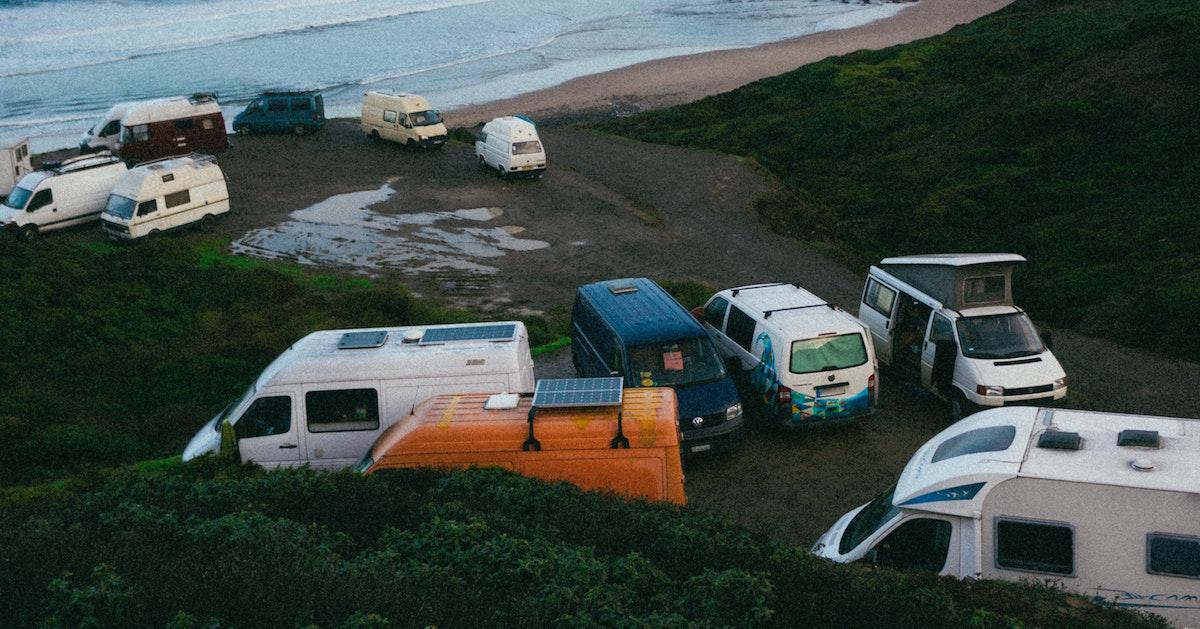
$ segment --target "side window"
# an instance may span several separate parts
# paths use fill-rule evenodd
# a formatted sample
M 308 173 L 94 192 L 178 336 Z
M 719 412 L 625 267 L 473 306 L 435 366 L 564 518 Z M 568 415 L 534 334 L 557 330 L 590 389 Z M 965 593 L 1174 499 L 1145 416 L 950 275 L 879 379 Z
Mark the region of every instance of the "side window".
M 393 123 L 397 122 L 397 112 L 390 110 L 384 110 L 383 114 L 383 118 L 384 122 Z
M 486 143 L 488 137 L 486 132 L 480 132 L 478 136 L 477 137 L 477 141 Z
M 934 343 L 945 340 L 954 341 L 954 334 L 953 325 L 948 318 L 939 314 L 935 314 L 932 324 L 929 341 Z
M 705 308 L 704 315 L 705 321 L 719 330 L 723 328 L 725 316 L 729 303 L 726 299 L 719 297 L 715 297 Z
M 308 430 L 313 433 L 343 431 L 377 430 L 379 426 L 379 408 L 377 391 L 373 388 L 317 391 L 307 392 L 305 396 L 306 413 Z
M 755 328 L 755 320 L 735 306 L 731 306 L 729 310 L 728 320 L 726 326 L 726 333 L 728 337 L 748 352 L 752 351 L 753 335 Z
M 876 561 L 880 566 L 900 569 L 919 569 L 940 573 L 946 561 L 950 544 L 952 527 L 949 521 L 927 518 L 916 518 L 905 522 L 891 532 L 875 546 L 876 554 Z
M 995 522 L 995 563 L 998 568 L 1004 568 L 1062 575 L 1074 575 L 1073 558 L 1073 531 L 1069 525 L 1063 524 L 997 518 Z
M 130 132 L 130 136 L 134 142 L 148 141 L 152 135 L 148 124 L 144 125 L 136 125 L 132 127 L 129 127 Z
M 1200 579 L 1200 537 L 1154 533 L 1149 533 L 1147 537 L 1147 548 L 1146 571 L 1151 574 L 1165 575 Z
M 118 133 L 120 130 L 120 120 L 113 120 L 106 124 L 99 134 L 100 136 L 105 137 Z
M 963 301 L 967 304 L 977 304 L 1003 302 L 1006 290 L 1006 282 L 1004 274 L 964 279 L 963 288 Z
M 34 194 L 31 200 L 27 206 L 27 211 L 34 211 L 53 203 L 53 195 L 51 189 L 44 189 Z
M 285 99 L 268 99 L 268 111 L 273 112 L 278 112 L 287 111 L 288 107 L 288 101 Z
M 863 302 L 873 309 L 886 317 L 890 317 L 897 295 L 896 291 L 872 278 L 868 282 L 864 292 Z
M 206 118 L 201 121 L 201 125 L 204 130 L 211 130 L 215 128 L 215 124 L 213 119 L 209 118 Z
M 193 119 L 179 119 L 174 121 L 174 128 L 182 130 L 191 129 L 193 126 Z
M 291 109 L 294 111 L 309 111 L 311 108 L 311 104 L 309 98 L 294 98 L 291 102 Z
M 148 200 L 138 204 L 137 209 L 137 215 L 141 216 L 158 211 L 157 200 Z
M 190 201 L 190 191 L 186 189 L 177 192 L 165 195 L 164 200 L 166 208 L 170 208 L 189 203 Z
M 287 396 L 271 396 L 256 399 L 234 425 L 237 438 L 242 439 L 289 433 L 291 429 L 291 398 Z

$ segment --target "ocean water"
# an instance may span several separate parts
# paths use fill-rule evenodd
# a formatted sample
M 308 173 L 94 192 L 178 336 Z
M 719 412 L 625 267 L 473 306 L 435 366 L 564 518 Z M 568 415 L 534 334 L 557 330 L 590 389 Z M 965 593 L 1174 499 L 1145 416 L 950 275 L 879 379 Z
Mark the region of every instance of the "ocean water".
M 229 119 L 255 94 L 265 89 L 314 88 L 324 90 L 329 116 L 356 116 L 364 89 L 393 89 L 424 94 L 441 110 L 502 98 L 555 85 L 569 79 L 657 58 L 762 44 L 820 31 L 850 27 L 892 15 L 906 5 L 814 0 L 417 0 L 0 0 L 0 138 L 32 136 L 35 151 L 69 145 L 115 102 L 216 91 Z

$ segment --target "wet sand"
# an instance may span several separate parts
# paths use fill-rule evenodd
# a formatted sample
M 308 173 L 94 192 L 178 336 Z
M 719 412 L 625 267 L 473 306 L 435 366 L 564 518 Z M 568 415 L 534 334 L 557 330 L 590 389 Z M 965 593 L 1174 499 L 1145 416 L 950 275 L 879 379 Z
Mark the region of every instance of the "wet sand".
M 823 32 L 756 47 L 719 51 L 655 60 L 602 73 L 573 79 L 557 86 L 511 98 L 459 108 L 447 114 L 451 126 L 474 126 L 497 116 L 521 113 L 540 119 L 591 113 L 619 114 L 666 107 L 729 91 L 759 79 L 780 74 L 819 60 L 864 49 L 876 50 L 936 35 L 1000 9 L 1013 0 L 920 0 L 892 17 L 854 28 Z

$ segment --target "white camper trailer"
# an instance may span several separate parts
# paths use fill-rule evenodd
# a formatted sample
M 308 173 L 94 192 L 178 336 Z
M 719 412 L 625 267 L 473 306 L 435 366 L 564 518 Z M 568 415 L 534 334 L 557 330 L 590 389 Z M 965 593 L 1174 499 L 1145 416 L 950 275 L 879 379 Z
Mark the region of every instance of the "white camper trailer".
M 495 170 L 501 177 L 524 175 L 540 178 L 546 169 L 546 155 L 535 125 L 527 118 L 516 116 L 498 117 L 485 124 L 475 142 L 475 153 L 481 167 Z
M 369 137 L 376 140 L 382 139 L 397 142 L 409 147 L 440 148 L 447 140 L 448 132 L 438 111 L 434 110 L 425 98 L 414 94 L 379 91 L 367 91 L 363 96 L 361 119 L 361 130 Z
M 26 174 L 32 171 L 31 159 L 28 144 L 28 138 L 22 138 L 18 140 L 0 143 L 0 200 L 5 199 L 15 186 L 17 182 Z
M 267 366 L 250 388 L 200 429 L 182 454 L 185 461 L 220 449 L 222 423 L 232 423 L 241 460 L 269 468 L 306 465 L 324 469 L 348 468 L 361 460 L 381 433 L 396 421 L 411 414 L 415 405 L 432 396 L 451 393 L 528 393 L 534 390 L 533 366 L 525 326 L 516 321 L 486 323 L 320 331 L 302 338 Z
M 104 230 L 113 239 L 135 239 L 164 232 L 198 222 L 202 225 L 211 223 L 230 210 L 228 191 L 224 176 L 214 157 L 208 155 L 194 154 L 189 156 L 144 163 L 128 171 L 115 185 L 102 216 Z
M 897 484 L 869 503 L 844 515 L 818 541 L 812 552 L 838 562 L 864 560 L 888 567 L 925 569 L 957 577 L 1042 581 L 1088 596 L 1099 602 L 1157 613 L 1182 626 L 1200 627 L 1200 465 L 1200 420 L 1023 407 L 984 410 L 945 429 L 920 448 L 905 467 Z
M 1049 339 L 1040 335 L 1024 311 L 1012 304 L 1012 268 L 1026 259 L 1016 254 L 936 254 L 889 258 L 870 268 L 859 309 L 859 318 L 868 325 L 880 363 L 921 382 L 923 387 L 950 402 L 953 415 L 960 418 L 983 408 L 1010 405 L 1046 405 L 1067 396 L 1067 381 L 1065 372 L 1049 348 Z
M 58 161 L 44 163 L 42 169 L 28 173 L 19 180 L 0 208 L 0 224 L 23 241 L 32 241 L 41 233 L 97 220 L 100 216 L 111 189 L 128 170 L 119 158 L 105 152 Z

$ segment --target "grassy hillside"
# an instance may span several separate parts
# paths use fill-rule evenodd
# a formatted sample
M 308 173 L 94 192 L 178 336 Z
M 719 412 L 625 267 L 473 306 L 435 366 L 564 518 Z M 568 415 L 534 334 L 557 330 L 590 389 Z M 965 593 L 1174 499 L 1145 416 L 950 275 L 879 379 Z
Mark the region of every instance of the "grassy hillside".
M 0 626 L 339 627 L 540 627 L 544 626 L 717 627 L 893 626 L 898 627 L 1049 627 L 1156 626 L 1124 612 L 1094 607 L 1056 590 L 837 566 L 790 548 L 756 539 L 716 517 L 663 505 L 632 503 L 585 493 L 565 484 L 547 485 L 494 469 L 451 474 L 406 470 L 361 477 L 296 470 L 271 473 L 210 460 L 78 480 L 61 489 L 0 490 Z
M 1173 0 L 1018 0 L 1008 8 L 941 36 L 877 52 L 861 52 L 818 63 L 689 105 L 602 124 L 603 129 L 651 141 L 697 146 L 753 157 L 787 184 L 787 194 L 759 202 L 761 218 L 778 230 L 806 239 L 831 241 L 860 265 L 887 255 L 957 251 L 1014 251 L 1032 261 L 1018 281 L 1019 301 L 1040 318 L 1143 347 L 1192 358 L 1200 351 L 1196 312 L 1200 312 L 1200 80 L 1200 4 Z

